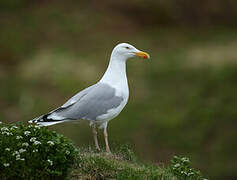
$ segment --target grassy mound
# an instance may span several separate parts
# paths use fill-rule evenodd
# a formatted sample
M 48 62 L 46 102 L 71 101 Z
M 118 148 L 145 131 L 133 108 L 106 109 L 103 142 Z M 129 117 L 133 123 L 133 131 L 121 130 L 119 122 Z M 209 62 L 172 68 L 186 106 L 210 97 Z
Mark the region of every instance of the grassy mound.
M 115 155 L 104 153 L 100 153 L 85 151 L 79 155 L 77 162 L 74 167 L 69 177 L 69 178 L 74 180 L 79 179 L 176 179 L 174 175 L 170 171 L 168 168 L 161 167 L 153 165 L 145 165 L 137 162 L 129 158 L 130 160 L 126 159 L 128 158 L 122 154 L 113 154 Z
M 162 166 L 164 165 L 145 164 L 138 161 L 137 160 L 132 150 L 127 146 L 122 146 L 113 154 L 108 154 L 103 152 L 99 153 L 93 150 L 89 149 L 79 149 L 80 152 L 75 164 L 68 178 L 73 180 L 80 179 L 134 179 L 142 179 L 173 180 L 186 179 L 193 180 L 206 180 L 201 176 L 200 171 L 193 169 L 190 165 L 190 161 L 188 158 L 175 156 L 171 161 L 171 163 L 168 167 Z

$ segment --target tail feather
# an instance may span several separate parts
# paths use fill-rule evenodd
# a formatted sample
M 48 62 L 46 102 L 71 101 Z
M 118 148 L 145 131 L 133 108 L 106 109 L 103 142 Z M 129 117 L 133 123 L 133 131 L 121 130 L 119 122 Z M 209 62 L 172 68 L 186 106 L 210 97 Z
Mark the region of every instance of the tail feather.
M 44 115 L 43 115 L 39 117 L 33 119 L 28 122 L 31 123 L 35 123 L 39 125 L 45 126 L 49 126 L 60 123 L 67 121 L 68 120 L 58 120 L 50 118 L 47 117 L 51 114 L 46 114 Z

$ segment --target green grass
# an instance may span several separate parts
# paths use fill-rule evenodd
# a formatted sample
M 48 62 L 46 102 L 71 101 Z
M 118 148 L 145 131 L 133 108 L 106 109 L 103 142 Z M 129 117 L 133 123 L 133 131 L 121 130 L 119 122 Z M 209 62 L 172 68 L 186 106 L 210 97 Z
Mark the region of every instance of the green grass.
M 105 153 L 84 153 L 80 155 L 78 164 L 74 168 L 70 176 L 70 179 L 111 179 L 161 179 L 165 179 L 169 180 L 174 179 L 174 175 L 168 171 L 168 169 L 157 166 L 151 165 L 144 165 L 132 162 L 124 161 L 120 156 L 114 155 L 109 155 Z
M 114 151 L 112 155 L 104 152 L 99 152 L 89 148 L 85 149 L 79 149 L 79 154 L 75 164 L 68 178 L 73 180 L 80 179 L 88 179 L 92 180 L 97 179 L 114 179 L 121 180 L 125 179 L 138 180 L 206 180 L 202 176 L 199 170 L 192 168 L 190 160 L 186 157 L 182 157 L 174 156 L 169 165 L 165 167 L 164 165 L 160 164 L 156 164 L 146 163 L 139 161 L 136 157 L 134 153 L 129 146 L 124 145 L 117 146 L 117 150 Z
M 68 179 L 122 179 L 149 179 L 172 180 L 176 179 L 169 169 L 161 166 L 151 165 L 145 165 L 136 161 L 134 158 L 134 155 L 131 150 L 123 148 L 123 151 L 117 152 L 112 154 L 102 153 L 104 152 L 99 153 L 92 150 L 80 150 L 80 154 L 78 157 L 77 162 L 74 167 Z

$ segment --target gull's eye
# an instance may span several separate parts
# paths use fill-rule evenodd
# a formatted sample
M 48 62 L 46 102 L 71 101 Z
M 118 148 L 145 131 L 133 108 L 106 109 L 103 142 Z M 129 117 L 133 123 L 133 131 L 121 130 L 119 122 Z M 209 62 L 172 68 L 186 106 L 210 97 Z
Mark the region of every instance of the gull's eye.
M 129 49 L 131 48 L 127 46 L 124 48 Z

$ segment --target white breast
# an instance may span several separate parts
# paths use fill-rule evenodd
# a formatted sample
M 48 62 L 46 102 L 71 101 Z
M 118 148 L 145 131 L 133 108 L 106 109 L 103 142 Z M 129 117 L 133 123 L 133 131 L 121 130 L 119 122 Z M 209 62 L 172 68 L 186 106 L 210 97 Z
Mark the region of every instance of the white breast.
M 98 120 L 102 122 L 108 121 L 114 118 L 120 113 L 127 103 L 129 95 L 129 91 L 126 73 L 126 61 L 125 59 L 121 59 L 117 57 L 112 55 L 110 61 L 109 65 L 104 75 L 100 81 L 102 83 L 106 83 L 113 87 L 116 91 L 115 92 L 115 96 L 122 97 L 123 97 L 123 100 L 119 106 L 115 108 L 111 109 L 108 110 L 106 114 L 101 115 L 96 118 L 96 120 Z
M 123 98 L 123 100 L 119 106 L 115 108 L 108 110 L 106 114 L 101 115 L 96 118 L 96 120 L 106 120 L 108 121 L 114 118 L 120 113 L 127 103 L 129 96 L 129 91 L 128 84 L 126 83 L 120 83 L 122 84 L 118 84 L 111 86 L 116 89 L 115 94 L 115 96 L 118 96 Z

